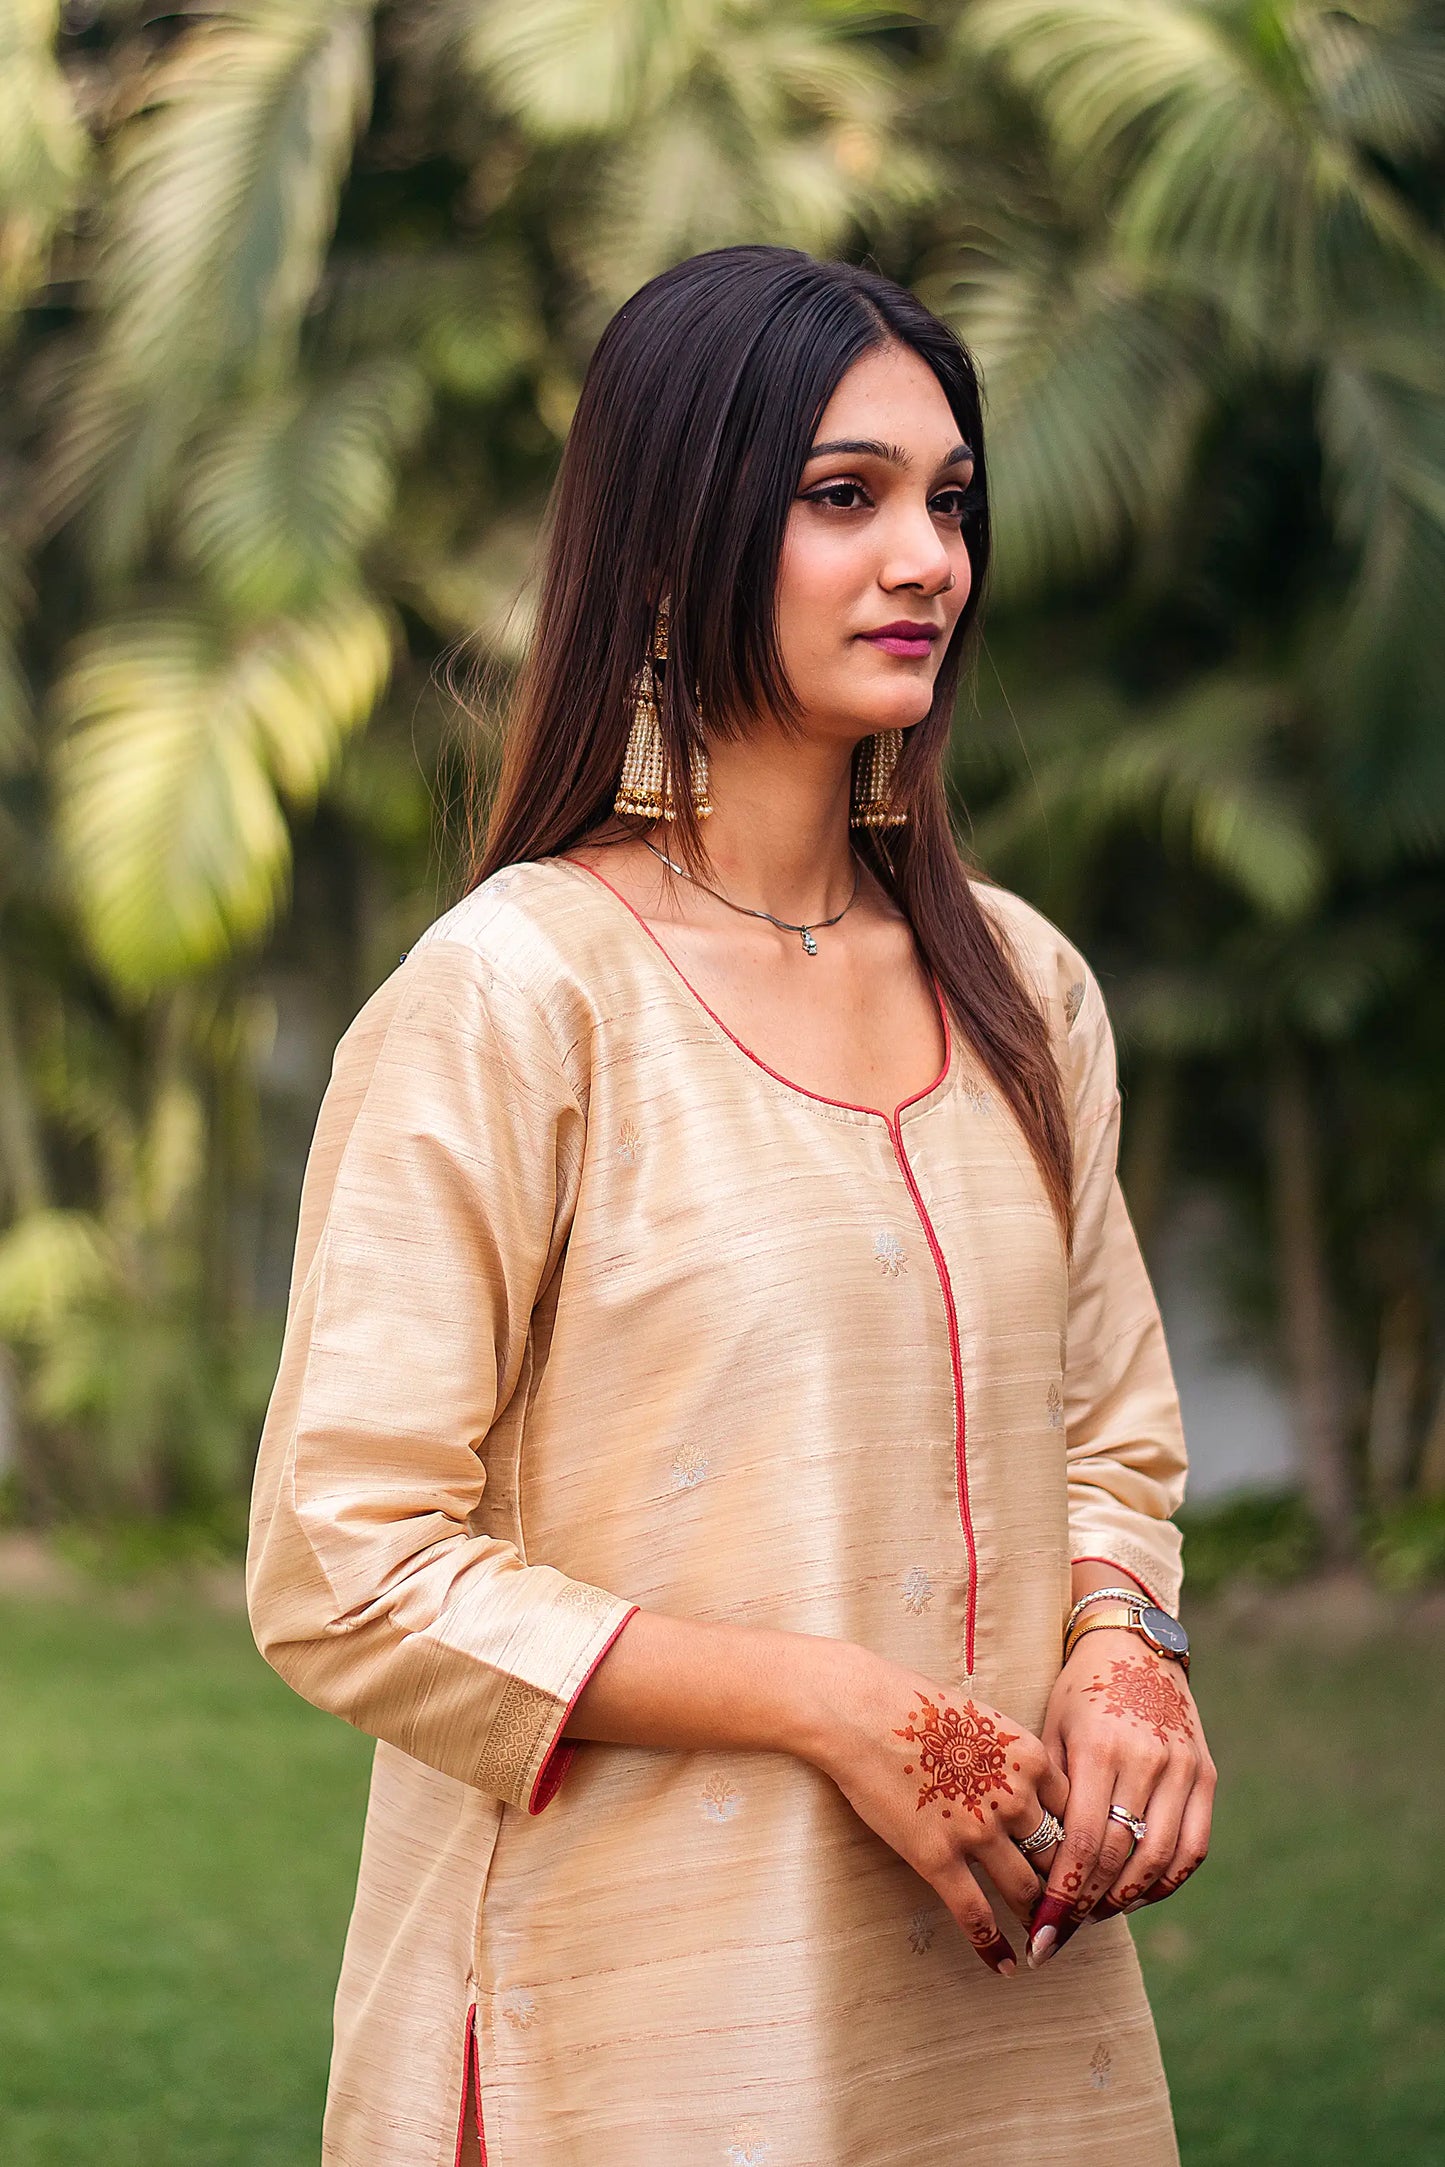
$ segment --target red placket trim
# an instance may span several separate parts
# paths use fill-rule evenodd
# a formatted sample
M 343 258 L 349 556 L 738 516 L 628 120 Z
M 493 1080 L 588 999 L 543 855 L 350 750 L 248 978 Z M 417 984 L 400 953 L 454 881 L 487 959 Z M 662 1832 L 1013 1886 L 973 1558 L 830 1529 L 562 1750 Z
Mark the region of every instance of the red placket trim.
M 905 1151 L 899 1126 L 895 1119 L 888 1124 L 896 1158 L 916 1210 L 933 1259 L 945 1305 L 954 1398 L 956 1484 L 958 1509 L 967 1551 L 968 1571 L 965 1629 L 965 1669 L 970 1678 L 974 1672 L 978 1581 L 977 1548 L 971 1514 L 966 1451 L 966 1413 L 957 1311 L 946 1260 Z
M 958 1508 L 967 1550 L 969 1581 L 966 1609 L 965 1656 L 967 1673 L 973 1673 L 977 1600 L 977 1550 L 970 1509 L 966 1457 L 966 1421 L 957 1315 L 947 1264 L 901 1143 L 901 1114 L 934 1092 L 948 1075 L 952 1059 L 952 1028 L 946 999 L 937 975 L 930 973 L 944 1033 L 943 1063 L 932 1082 L 898 1104 L 891 1115 L 883 1108 L 859 1106 L 807 1090 L 766 1063 L 729 1029 L 692 983 L 644 917 L 605 875 L 583 861 L 561 852 L 558 861 L 576 866 L 613 894 L 633 918 L 699 1006 L 730 1042 L 756 1066 L 800 1096 L 849 1111 L 869 1114 L 884 1122 L 927 1240 L 943 1294 L 948 1330 L 955 1409 L 955 1453 Z

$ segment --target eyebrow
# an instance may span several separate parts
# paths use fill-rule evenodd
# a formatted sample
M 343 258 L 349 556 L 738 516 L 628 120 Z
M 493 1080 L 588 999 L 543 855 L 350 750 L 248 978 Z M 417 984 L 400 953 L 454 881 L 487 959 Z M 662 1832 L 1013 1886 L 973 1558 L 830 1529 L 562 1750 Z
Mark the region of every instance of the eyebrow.
M 828 455 L 850 454 L 876 457 L 903 468 L 911 464 L 908 455 L 901 447 L 870 439 L 841 439 L 813 444 L 806 457 L 809 461 Z M 972 448 L 960 441 L 939 463 L 940 469 L 974 458 Z

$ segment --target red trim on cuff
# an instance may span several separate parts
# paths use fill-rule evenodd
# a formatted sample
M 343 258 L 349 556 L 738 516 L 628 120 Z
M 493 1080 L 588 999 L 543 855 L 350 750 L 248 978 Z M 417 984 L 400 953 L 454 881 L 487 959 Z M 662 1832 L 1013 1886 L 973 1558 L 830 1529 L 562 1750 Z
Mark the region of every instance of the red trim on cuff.
M 576 1751 L 575 1743 L 564 1741 L 562 1736 L 576 1702 L 623 1629 L 641 1606 L 634 1604 L 628 1610 L 597 1654 L 571 1696 L 558 1724 L 553 1742 L 538 1771 L 528 1804 L 528 1814 L 538 1815 L 554 1798 L 573 1762 Z
M 1107 1557 L 1092 1556 L 1074 1558 L 1071 1563 L 1093 1562 L 1105 1564 L 1112 1571 L 1132 1581 L 1146 1594 L 1153 1605 L 1172 1615 L 1155 1591 L 1139 1578 L 1138 1574 L 1120 1565 L 1118 1561 Z

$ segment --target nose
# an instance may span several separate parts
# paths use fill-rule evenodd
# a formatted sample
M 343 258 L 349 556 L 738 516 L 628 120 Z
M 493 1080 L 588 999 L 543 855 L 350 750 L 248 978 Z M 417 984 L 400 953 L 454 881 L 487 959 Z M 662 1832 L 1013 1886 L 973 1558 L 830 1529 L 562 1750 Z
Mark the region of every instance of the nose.
M 925 505 L 900 510 L 890 530 L 884 564 L 880 570 L 880 585 L 887 589 L 912 588 L 929 597 L 949 589 L 955 573 L 967 589 L 967 553 L 951 550 L 934 517 Z M 954 561 L 961 552 L 962 562 Z

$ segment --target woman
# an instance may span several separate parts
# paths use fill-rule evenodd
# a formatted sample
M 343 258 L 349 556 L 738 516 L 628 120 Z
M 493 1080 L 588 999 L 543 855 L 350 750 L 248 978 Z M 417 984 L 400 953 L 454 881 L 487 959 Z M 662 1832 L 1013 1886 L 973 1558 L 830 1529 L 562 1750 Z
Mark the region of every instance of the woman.
M 476 882 L 376 994 L 343 1040 L 308 1165 L 288 1333 L 257 1472 L 249 1595 L 259 1645 L 298 1690 L 379 1738 L 356 1907 L 339 1986 L 324 2156 L 341 2167 L 677 2167 L 1159 2165 L 1177 2158 L 1157 2045 L 1122 1909 L 1172 1893 L 1205 1855 L 1213 1780 L 1176 1623 L 1183 1440 L 1159 1318 L 1114 1175 L 1119 1108 L 1113 1044 L 1097 981 L 1075 947 L 1024 901 L 965 872 L 949 829 L 940 762 L 989 556 L 984 454 L 975 372 L 951 332 L 886 279 L 769 247 L 707 253 L 651 281 L 613 320 L 594 354 L 561 470 L 539 618 Z

